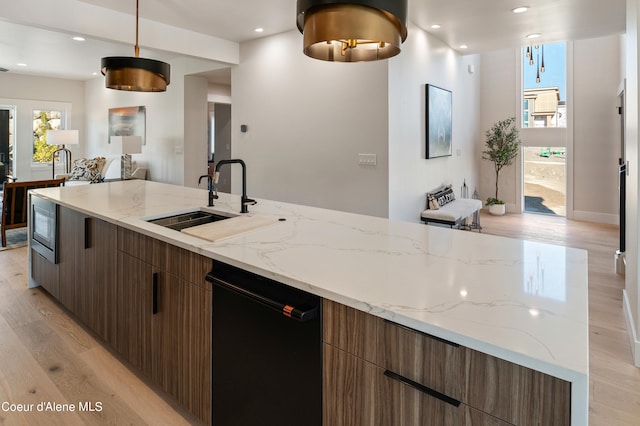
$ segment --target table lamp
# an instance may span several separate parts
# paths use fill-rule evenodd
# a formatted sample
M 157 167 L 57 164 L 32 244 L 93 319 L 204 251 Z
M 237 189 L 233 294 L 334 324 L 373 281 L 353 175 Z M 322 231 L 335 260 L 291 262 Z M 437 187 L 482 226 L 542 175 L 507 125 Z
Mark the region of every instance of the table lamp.
M 141 136 L 110 136 L 110 142 L 115 150 L 121 154 L 121 179 L 126 180 L 131 178 L 132 168 L 131 154 L 137 153 L 141 153 L 142 141 Z
M 57 153 L 64 152 L 65 163 L 65 172 L 66 174 L 70 173 L 71 167 L 71 151 L 65 147 L 68 145 L 72 145 L 79 144 L 79 130 L 47 130 L 46 134 L 47 138 L 47 145 L 57 145 L 61 147 L 52 153 L 52 178 L 55 179 L 55 157 Z

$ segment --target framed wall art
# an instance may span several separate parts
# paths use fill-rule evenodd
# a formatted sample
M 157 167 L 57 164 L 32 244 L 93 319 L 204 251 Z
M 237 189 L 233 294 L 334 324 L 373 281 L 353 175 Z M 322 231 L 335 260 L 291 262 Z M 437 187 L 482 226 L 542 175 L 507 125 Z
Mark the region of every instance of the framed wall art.
M 426 158 L 428 159 L 452 155 L 452 92 L 427 83 L 426 88 Z
M 111 136 L 140 136 L 142 139 L 142 145 L 146 145 L 146 106 L 135 106 L 133 107 L 129 107 L 113 108 L 109 109 L 109 130 L 108 135 L 110 144 Z

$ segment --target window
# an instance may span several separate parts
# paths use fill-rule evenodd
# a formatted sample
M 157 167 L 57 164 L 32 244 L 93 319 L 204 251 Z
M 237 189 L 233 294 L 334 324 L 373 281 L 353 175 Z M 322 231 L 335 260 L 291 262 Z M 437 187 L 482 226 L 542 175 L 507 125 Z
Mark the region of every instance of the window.
M 58 147 L 54 145 L 48 145 L 46 132 L 49 130 L 56 130 L 60 129 L 63 115 L 62 111 L 44 110 L 33 110 L 33 155 L 32 159 L 33 163 L 46 163 L 51 162 L 53 153 Z
M 548 44 L 532 45 L 522 49 L 523 65 L 523 121 L 523 128 L 566 127 L 567 106 L 566 101 L 566 42 Z

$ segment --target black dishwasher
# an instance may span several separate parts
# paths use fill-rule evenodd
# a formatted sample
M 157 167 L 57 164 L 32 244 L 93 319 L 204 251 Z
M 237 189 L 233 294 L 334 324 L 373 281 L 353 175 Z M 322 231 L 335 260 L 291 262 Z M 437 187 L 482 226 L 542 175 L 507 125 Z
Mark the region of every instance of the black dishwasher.
M 239 426 L 293 424 L 322 425 L 322 383 L 321 298 L 249 272 L 215 261 L 212 270 L 205 279 L 213 283 L 212 391 L 212 424 L 218 426 Z

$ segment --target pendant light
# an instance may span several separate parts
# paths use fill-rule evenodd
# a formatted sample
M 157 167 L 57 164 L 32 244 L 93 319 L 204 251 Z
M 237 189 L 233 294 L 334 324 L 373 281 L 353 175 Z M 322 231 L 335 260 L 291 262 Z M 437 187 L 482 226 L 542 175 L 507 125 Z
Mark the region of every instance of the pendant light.
M 146 92 L 163 92 L 170 83 L 170 64 L 152 59 L 139 58 L 138 31 L 139 0 L 136 0 L 136 32 L 135 57 L 103 57 L 101 63 L 101 71 L 105 78 L 105 84 L 107 88 L 118 90 Z
M 407 38 L 407 0 L 297 0 L 297 27 L 303 35 L 303 51 L 307 56 L 325 61 L 346 62 L 373 61 L 390 58 L 400 53 L 400 46 Z
M 542 45 L 542 57 L 541 61 L 540 72 L 543 73 L 545 72 L 544 55 L 544 45 Z
M 529 65 L 533 66 L 532 65 L 534 64 L 533 53 L 533 49 L 532 47 L 528 47 L 527 49 L 529 61 Z
M 536 83 L 540 83 L 541 79 L 540 78 L 540 68 L 538 65 L 536 79 Z M 537 55 L 538 62 L 539 64 L 540 57 L 539 52 Z

